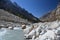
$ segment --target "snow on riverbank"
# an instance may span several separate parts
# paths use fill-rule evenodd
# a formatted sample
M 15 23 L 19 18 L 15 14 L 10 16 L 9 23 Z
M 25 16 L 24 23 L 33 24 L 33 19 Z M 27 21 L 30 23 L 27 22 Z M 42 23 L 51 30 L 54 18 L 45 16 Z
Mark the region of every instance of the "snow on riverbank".
M 25 38 L 31 40 L 60 40 L 60 21 L 56 20 L 58 21 L 51 22 L 39 23 L 32 24 L 35 26 L 33 27 L 34 26 L 30 27 L 25 27 L 27 28 L 23 30 L 25 34 Z M 27 25 L 26 24 L 26 26 L 27 26 Z

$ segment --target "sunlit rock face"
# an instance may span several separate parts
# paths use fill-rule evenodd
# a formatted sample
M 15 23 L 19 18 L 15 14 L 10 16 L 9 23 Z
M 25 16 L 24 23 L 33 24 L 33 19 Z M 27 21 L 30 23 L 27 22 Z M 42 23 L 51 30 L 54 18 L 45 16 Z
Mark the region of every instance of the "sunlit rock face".
M 57 5 L 56 15 L 59 15 L 60 13 L 60 4 L 58 7 Z
M 34 25 L 34 27 L 30 27 L 28 26 L 28 27 L 26 27 L 26 29 L 23 30 L 23 31 L 26 31 L 24 32 L 25 33 L 24 38 L 29 39 L 29 40 L 60 40 L 60 21 L 57 20 L 52 22 L 45 22 L 45 23 L 42 23 L 40 22 L 40 23 L 35 23 L 35 24 L 33 24 Z M 34 28 L 32 29 L 32 28 Z M 31 31 L 30 30 L 31 29 Z M 26 26 L 27 26 L 27 25 Z M 25 32 L 26 32 L 26 33 Z
M 60 4 L 58 5 L 57 6 L 54 10 L 50 11 L 46 14 L 41 17 L 40 16 L 40 20 L 46 22 L 50 22 L 58 20 L 60 20 Z

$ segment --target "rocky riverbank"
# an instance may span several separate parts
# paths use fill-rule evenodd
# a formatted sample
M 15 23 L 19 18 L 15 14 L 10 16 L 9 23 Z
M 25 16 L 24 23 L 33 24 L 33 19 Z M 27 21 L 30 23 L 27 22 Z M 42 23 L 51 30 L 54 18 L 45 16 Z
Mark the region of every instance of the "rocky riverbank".
M 21 25 L 17 23 L 7 22 L 3 22 L 1 23 L 0 21 L 0 25 L 2 28 L 0 29 L 6 28 L 11 30 L 13 27 L 13 30 L 17 29 L 21 29 L 19 28 L 24 27 L 22 29 L 24 33 L 24 37 L 22 37 L 26 39 L 24 40 L 60 40 L 60 21 L 57 20 L 52 22 L 47 22 L 41 23 L 43 22 L 36 23 L 29 25 Z
M 25 34 L 24 33 L 24 38 L 26 38 L 28 40 L 60 40 L 60 21 L 56 20 L 58 21 L 48 22 L 43 23 L 39 22 L 41 23 L 36 23 L 32 25 L 26 25 L 26 28 L 24 29 L 23 30 Z

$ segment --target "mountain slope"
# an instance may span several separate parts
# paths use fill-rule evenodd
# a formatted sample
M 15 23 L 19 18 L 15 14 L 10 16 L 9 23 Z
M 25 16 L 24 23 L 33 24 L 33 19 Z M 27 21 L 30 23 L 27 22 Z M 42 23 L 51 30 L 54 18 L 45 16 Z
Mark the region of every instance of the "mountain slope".
M 40 20 L 44 21 L 45 22 L 49 22 L 57 20 L 60 20 L 60 4 L 59 4 L 56 9 L 53 10 L 41 17 Z
M 12 14 L 4 10 L 0 9 L 0 21 L 10 22 L 17 23 L 28 23 L 28 21 L 19 17 Z
M 13 3 L 9 0 L 0 0 L 0 9 L 3 9 L 13 14 L 22 18 L 26 19 L 31 22 L 39 22 L 40 20 L 27 11 L 19 6 L 16 2 Z

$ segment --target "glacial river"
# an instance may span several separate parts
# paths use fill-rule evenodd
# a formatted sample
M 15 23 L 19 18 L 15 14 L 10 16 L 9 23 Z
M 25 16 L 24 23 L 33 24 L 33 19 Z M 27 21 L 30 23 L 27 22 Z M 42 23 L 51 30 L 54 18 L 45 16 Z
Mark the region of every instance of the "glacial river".
M 3 28 L 4 29 L 0 29 L 0 40 L 24 40 L 24 34 L 22 30 L 23 29 L 19 29 L 11 30 Z

